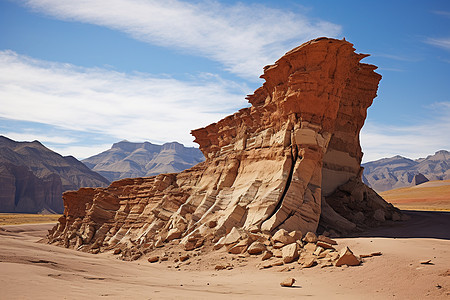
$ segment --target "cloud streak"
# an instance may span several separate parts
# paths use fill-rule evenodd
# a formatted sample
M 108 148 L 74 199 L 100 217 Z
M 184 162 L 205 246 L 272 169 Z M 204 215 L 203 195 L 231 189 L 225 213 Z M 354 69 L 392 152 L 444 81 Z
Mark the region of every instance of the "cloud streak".
M 428 38 L 426 41 L 427 43 L 441 48 L 446 50 L 450 51 L 450 38 Z
M 21 3 L 34 10 L 62 20 L 82 22 L 102 26 L 123 32 L 138 40 L 160 46 L 177 49 L 196 55 L 203 56 L 222 63 L 227 71 L 247 79 L 255 81 L 261 73 L 262 67 L 273 62 L 287 51 L 303 42 L 319 36 L 337 37 L 341 32 L 341 26 L 321 20 L 314 20 L 301 14 L 267 7 L 263 5 L 238 3 L 233 5 L 228 5 L 213 1 L 184 2 L 176 0 L 160 1 L 125 0 L 81 0 L 75 1 L 65 0 L 25 0 Z
M 64 129 L 110 135 L 116 139 L 147 140 L 155 142 L 178 141 L 188 145 L 193 145 L 190 130 L 205 126 L 247 105 L 244 99 L 245 94 L 250 92 L 247 87 L 210 74 L 205 74 L 190 81 L 180 81 L 169 77 L 160 78 L 144 73 L 127 74 L 99 68 L 81 68 L 68 64 L 54 63 L 37 60 L 9 51 L 0 51 L 0 117 L 8 119 L 19 120 L 47 124 Z

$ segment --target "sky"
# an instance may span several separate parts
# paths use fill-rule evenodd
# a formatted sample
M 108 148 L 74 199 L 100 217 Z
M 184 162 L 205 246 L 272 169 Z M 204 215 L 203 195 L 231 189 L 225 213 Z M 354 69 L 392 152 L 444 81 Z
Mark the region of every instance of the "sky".
M 123 140 L 138 142 L 148 141 L 158 144 L 177 140 L 187 146 L 196 146 L 189 131 L 209 125 L 249 105 L 244 98 L 264 83 L 259 77 L 265 65 L 272 64 L 289 50 L 311 39 L 323 36 L 345 39 L 354 44 L 356 52 L 371 54 L 362 61 L 378 66 L 377 72 L 383 76 L 374 103 L 369 109 L 361 140 L 365 161 L 400 155 L 414 159 L 426 156 L 442 149 L 450 151 L 450 0 L 407 1 L 293 0 L 225 1 L 77 0 L 0 0 L 0 134 L 19 141 L 37 140 L 58 153 L 83 159 L 109 149 L 113 143 Z

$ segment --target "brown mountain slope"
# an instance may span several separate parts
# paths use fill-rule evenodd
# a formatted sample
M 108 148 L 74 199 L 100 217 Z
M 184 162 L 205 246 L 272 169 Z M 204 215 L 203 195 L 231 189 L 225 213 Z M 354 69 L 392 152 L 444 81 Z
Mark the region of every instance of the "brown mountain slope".
M 439 150 L 434 155 L 430 155 L 425 158 L 414 160 L 400 156 L 396 156 L 366 163 L 362 165 L 364 168 L 363 179 L 366 184 L 378 192 L 415 185 L 417 182 L 421 183 L 428 180 L 446 180 L 450 179 L 450 152 L 443 150 Z
M 28 142 L 17 142 L 0 135 L 0 212 L 18 212 L 35 213 L 44 211 L 62 213 L 63 209 L 62 192 L 70 190 L 76 190 L 82 187 L 98 187 L 105 186 L 110 183 L 107 179 L 92 171 L 79 161 L 70 156 L 64 157 L 53 151 L 47 148 L 38 141 Z

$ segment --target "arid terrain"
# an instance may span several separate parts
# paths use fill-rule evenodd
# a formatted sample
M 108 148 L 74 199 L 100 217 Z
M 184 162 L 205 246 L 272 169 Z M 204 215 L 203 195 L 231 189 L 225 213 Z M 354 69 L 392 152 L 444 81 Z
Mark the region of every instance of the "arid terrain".
M 431 181 L 415 186 L 390 190 L 379 194 L 387 201 L 393 204 L 400 209 L 409 210 L 441 210 L 450 211 L 450 180 L 446 180 L 442 181 Z
M 1 299 L 78 299 L 82 298 L 101 299 L 173 299 L 182 297 L 186 299 L 287 299 L 307 296 L 314 299 L 359 299 L 363 297 L 371 299 L 447 299 L 450 295 L 450 227 L 450 212 L 408 212 L 410 220 L 385 226 L 352 238 L 338 238 L 338 250 L 346 246 L 350 247 L 356 255 L 379 252 L 383 255 L 363 259 L 362 265 L 353 267 L 301 268 L 296 262 L 268 269 L 259 269 L 262 256 L 244 257 L 228 254 L 222 249 L 196 260 L 195 257 L 182 263 L 175 270 L 173 260 L 150 264 L 145 257 L 133 262 L 127 262 L 116 259 L 110 252 L 94 255 L 38 242 L 54 224 L 4 225 L 0 227 L 0 284 L 2 288 Z M 296 279 L 294 286 L 289 288 L 280 286 L 280 282 L 289 276 Z M 213 268 L 219 261 L 233 265 L 233 269 L 217 271 Z M 429 265 L 420 263 L 431 259 Z

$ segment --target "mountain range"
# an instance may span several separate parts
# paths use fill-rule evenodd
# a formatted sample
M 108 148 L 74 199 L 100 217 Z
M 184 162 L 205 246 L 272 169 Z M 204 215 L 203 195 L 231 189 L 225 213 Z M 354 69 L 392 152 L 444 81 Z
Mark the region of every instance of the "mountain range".
M 29 213 L 50 212 L 63 213 L 62 192 L 69 190 L 77 190 L 81 187 L 100 187 L 109 185 L 109 181 L 97 173 L 92 171 L 82 163 L 72 156 L 63 156 L 47 148 L 38 141 L 28 142 L 17 142 L 6 137 L 0 135 L 0 212 L 16 212 Z
M 94 171 L 100 174 L 109 180 L 113 181 L 124 178 L 143 177 L 147 177 L 163 173 L 170 173 L 179 172 L 189 168 L 204 160 L 204 156 L 198 148 L 190 147 L 185 147 L 181 144 L 177 142 L 166 143 L 162 145 L 158 145 L 147 142 L 141 143 L 134 143 L 126 141 L 122 141 L 114 144 L 109 150 L 83 160 L 81 161 Z
M 362 164 L 364 168 L 363 175 L 363 181 L 377 192 L 381 192 L 393 189 L 405 187 L 420 184 L 428 181 L 441 180 L 446 180 L 450 179 L 450 152 L 443 150 L 439 150 L 434 155 L 430 155 L 425 158 L 421 158 L 414 160 L 400 156 L 395 156 L 390 158 L 386 158 Z

